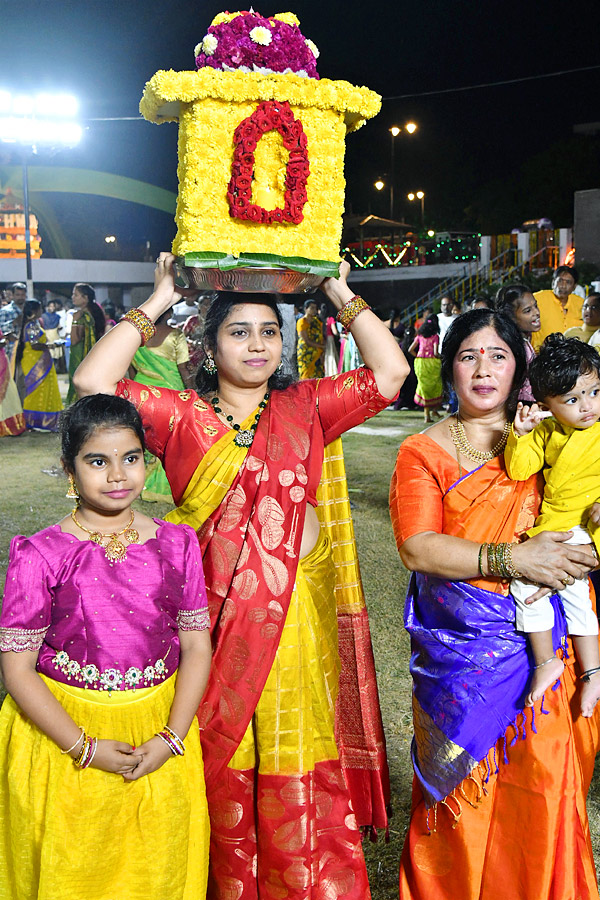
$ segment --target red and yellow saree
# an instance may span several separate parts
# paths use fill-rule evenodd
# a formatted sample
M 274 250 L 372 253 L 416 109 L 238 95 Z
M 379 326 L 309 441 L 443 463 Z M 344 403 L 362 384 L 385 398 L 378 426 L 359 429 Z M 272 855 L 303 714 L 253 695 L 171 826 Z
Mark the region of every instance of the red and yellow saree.
M 291 898 L 342 897 L 359 900 L 370 897 L 358 826 L 386 826 L 387 768 L 367 619 L 356 562 L 342 460 L 334 445 L 324 468 L 325 445 L 387 404 L 368 369 L 330 379 L 299 384 L 273 394 L 262 415 L 251 448 L 238 448 L 209 405 L 190 391 L 174 392 L 122 381 L 119 392 L 137 405 L 146 425 L 149 449 L 162 459 L 178 508 L 167 518 L 195 526 L 201 544 L 212 621 L 213 669 L 199 715 L 211 820 L 210 898 Z M 321 539 L 307 556 L 298 559 L 307 501 L 315 505 L 320 490 Z

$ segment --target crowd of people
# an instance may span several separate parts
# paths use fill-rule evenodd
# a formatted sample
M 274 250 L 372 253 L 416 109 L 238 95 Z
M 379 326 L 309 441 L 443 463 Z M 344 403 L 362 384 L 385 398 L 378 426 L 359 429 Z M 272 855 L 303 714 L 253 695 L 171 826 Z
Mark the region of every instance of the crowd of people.
M 464 310 L 449 296 L 408 327 L 394 313 L 386 323 L 347 285 L 348 265 L 323 283 L 324 304 L 309 298 L 296 316 L 297 379 L 283 365 L 283 317 L 275 296 L 225 293 L 186 300 L 176 286 L 171 253 L 159 254 L 153 294 L 142 305 L 107 321 L 88 284 L 74 286 L 69 369 L 73 401 L 61 417 L 62 461 L 75 507 L 61 522 L 12 542 L 0 623 L 0 664 L 8 695 L 0 712 L 0 897 L 48 900 L 121 897 L 138 900 L 211 898 L 367 900 L 370 895 L 360 833 L 388 825 L 389 783 L 373 656 L 352 526 L 340 436 L 391 405 L 422 407 L 428 428 L 403 440 L 391 478 L 390 511 L 400 558 L 412 574 L 404 614 L 412 645 L 414 782 L 411 818 L 400 865 L 400 900 L 515 897 L 525 900 L 599 899 L 585 800 L 600 739 L 598 620 L 587 577 L 600 560 L 600 492 L 596 493 L 600 420 L 600 295 L 576 295 L 576 270 L 558 267 L 549 292 L 533 293 L 525 284 L 504 285 L 492 300 L 476 296 Z M 1 417 L 6 428 L 57 428 L 56 351 L 61 343 L 57 308 L 44 310 L 24 294 L 9 310 L 0 355 Z M 161 521 L 131 505 L 143 496 L 172 497 L 174 509 Z

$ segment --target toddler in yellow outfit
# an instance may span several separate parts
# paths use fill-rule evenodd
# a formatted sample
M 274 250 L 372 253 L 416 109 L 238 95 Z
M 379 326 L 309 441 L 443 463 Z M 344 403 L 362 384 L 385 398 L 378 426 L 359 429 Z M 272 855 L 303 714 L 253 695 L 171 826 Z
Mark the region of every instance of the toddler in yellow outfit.
M 526 409 L 520 402 L 505 452 L 506 471 L 514 480 L 525 480 L 537 471 L 544 470 L 545 488 L 540 513 L 528 536 L 544 531 L 571 531 L 570 543 L 595 545 L 596 553 L 600 552 L 600 533 L 592 507 L 600 496 L 600 357 L 594 348 L 574 338 L 566 339 L 562 334 L 553 334 L 546 339 L 537 358 L 530 365 L 529 378 L 537 403 Z M 568 626 L 578 658 L 584 670 L 581 703 L 582 716 L 590 716 L 600 696 L 600 657 L 598 643 L 598 620 L 592 607 L 587 577 L 576 579 L 567 572 L 560 593 Z M 516 628 L 529 634 L 535 665 L 526 705 L 532 705 L 560 675 L 564 665 L 554 654 L 552 642 L 553 612 L 548 595 L 532 601 L 531 597 L 538 592 L 540 586 L 513 578 L 511 591 L 516 603 Z

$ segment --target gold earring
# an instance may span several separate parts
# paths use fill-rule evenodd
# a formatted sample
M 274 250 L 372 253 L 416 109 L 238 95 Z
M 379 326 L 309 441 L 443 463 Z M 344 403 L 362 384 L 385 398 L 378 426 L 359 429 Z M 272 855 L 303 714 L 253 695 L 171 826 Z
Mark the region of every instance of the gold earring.
M 73 475 L 69 473 L 68 477 L 69 483 L 67 492 L 65 496 L 68 499 L 79 501 L 80 498 L 77 487 L 75 483 Z

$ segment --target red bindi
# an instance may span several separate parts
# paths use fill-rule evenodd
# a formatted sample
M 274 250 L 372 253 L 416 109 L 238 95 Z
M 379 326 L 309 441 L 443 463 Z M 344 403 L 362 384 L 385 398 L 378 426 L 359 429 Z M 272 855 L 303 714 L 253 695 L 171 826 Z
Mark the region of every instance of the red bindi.
M 480 353 L 482 354 L 486 353 L 485 352 L 484 348 L 480 348 Z

